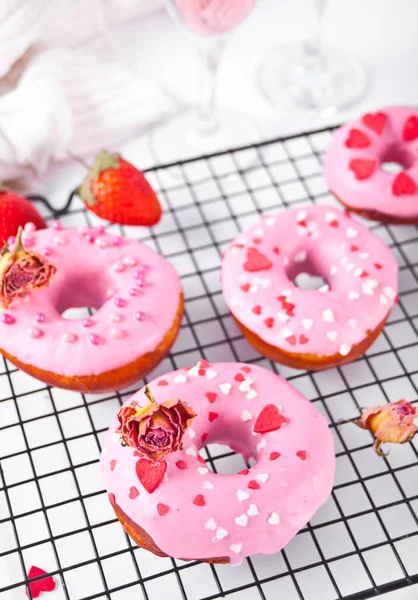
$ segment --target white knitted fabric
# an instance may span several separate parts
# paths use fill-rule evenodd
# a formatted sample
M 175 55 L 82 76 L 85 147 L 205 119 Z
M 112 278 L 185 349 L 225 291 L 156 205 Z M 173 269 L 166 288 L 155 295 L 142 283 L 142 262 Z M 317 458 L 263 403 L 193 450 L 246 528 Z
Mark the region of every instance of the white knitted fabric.
M 156 0 L 45 0 L 1 0 L 0 5 L 0 130 L 0 181 L 38 175 L 43 172 L 51 160 L 66 158 L 69 152 L 80 156 L 104 147 L 113 147 L 120 141 L 138 133 L 143 127 L 160 119 L 169 107 L 166 96 L 150 82 L 127 69 L 118 61 L 108 24 L 136 18 L 160 5 Z

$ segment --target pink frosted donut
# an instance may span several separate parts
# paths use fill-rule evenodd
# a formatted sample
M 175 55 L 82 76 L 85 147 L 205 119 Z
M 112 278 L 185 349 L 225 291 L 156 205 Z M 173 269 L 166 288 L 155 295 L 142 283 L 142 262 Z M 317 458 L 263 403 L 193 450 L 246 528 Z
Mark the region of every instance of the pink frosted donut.
M 370 346 L 382 329 L 397 296 L 397 264 L 389 249 L 374 233 L 339 210 L 329 206 L 316 205 L 283 211 L 274 216 L 265 216 L 252 227 L 238 235 L 224 254 L 222 262 L 222 289 L 225 300 L 238 325 L 251 344 L 262 354 L 272 359 L 296 368 L 320 369 L 348 362 L 358 357 Z M 294 284 L 294 279 L 301 273 L 321 276 L 327 284 L 317 290 L 301 289 Z
M 51 385 L 86 392 L 95 392 L 119 389 L 137 381 L 153 369 L 169 350 L 179 330 L 183 307 L 183 297 L 178 275 L 169 262 L 148 247 L 134 240 L 108 234 L 102 229 L 65 229 L 57 222 L 50 228 L 26 234 L 25 246 L 46 256 L 58 271 L 48 287 L 30 292 L 22 299 L 16 299 L 8 309 L 0 309 L 0 351 L 13 363 L 29 374 Z M 61 316 L 66 309 L 87 306 L 98 310 L 92 317 L 79 320 L 70 320 Z
M 330 189 L 342 203 L 350 209 L 367 218 L 388 223 L 407 224 L 418 224 L 418 111 L 409 107 L 389 107 L 379 112 L 367 114 L 339 128 L 325 155 L 324 162 L 324 176 Z M 397 174 L 388 172 L 381 165 L 389 162 L 398 163 L 403 168 Z
M 153 381 L 150 386 L 158 404 L 177 398 L 187 403 L 197 416 L 184 434 L 182 448 L 166 455 L 164 460 L 153 462 L 143 457 L 142 452 L 121 443 L 118 418 L 112 422 L 101 457 L 102 474 L 109 497 L 118 518 L 137 544 L 161 556 L 238 564 L 243 558 L 256 553 L 270 554 L 279 551 L 308 521 L 329 496 L 332 488 L 335 464 L 333 440 L 325 419 L 308 400 L 281 377 L 263 368 L 239 363 L 208 363 L 202 360 L 196 367 L 171 372 Z M 257 460 L 253 467 L 231 475 L 213 473 L 199 453 L 205 443 L 225 443 L 246 457 L 253 457 Z M 144 390 L 140 390 L 124 406 L 119 415 L 133 405 L 147 405 Z M 145 470 L 153 478 L 158 477 L 159 484 L 150 494 L 143 484 Z M 144 433 L 137 448 L 143 448 L 143 441 L 149 434 Z M 165 438 L 160 430 L 160 440 Z

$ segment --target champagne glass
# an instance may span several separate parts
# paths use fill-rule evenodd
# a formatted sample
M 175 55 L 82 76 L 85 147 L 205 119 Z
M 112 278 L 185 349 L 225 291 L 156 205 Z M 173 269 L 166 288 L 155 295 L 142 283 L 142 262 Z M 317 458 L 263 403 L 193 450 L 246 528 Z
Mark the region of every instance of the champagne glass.
M 196 106 L 182 112 L 155 129 L 151 137 L 151 147 L 157 162 L 163 162 L 204 154 L 208 154 L 232 147 L 254 142 L 257 135 L 257 129 L 251 118 L 237 111 L 216 106 L 216 78 L 223 50 L 230 34 L 251 12 L 256 0 L 166 0 L 167 9 L 176 22 L 182 25 L 192 38 L 205 68 L 206 76 L 199 87 L 199 98 Z
M 304 42 L 276 48 L 266 56 L 259 67 L 258 76 L 260 88 L 269 101 L 282 107 L 291 105 L 316 110 L 327 116 L 334 114 L 337 110 L 352 104 L 360 98 L 366 90 L 367 78 L 363 66 L 336 48 L 323 43 L 322 38 L 323 21 L 327 0 L 314 0 L 316 22 L 312 36 Z

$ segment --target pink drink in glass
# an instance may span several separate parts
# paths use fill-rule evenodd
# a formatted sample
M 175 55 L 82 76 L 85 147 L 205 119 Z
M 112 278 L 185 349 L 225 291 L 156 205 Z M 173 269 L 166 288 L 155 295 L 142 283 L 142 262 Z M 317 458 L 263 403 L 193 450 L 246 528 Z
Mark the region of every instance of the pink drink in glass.
M 252 9 L 256 0 L 173 0 L 182 18 L 184 26 L 193 32 L 199 35 L 210 36 L 218 36 L 223 35 L 234 29 L 245 19 Z

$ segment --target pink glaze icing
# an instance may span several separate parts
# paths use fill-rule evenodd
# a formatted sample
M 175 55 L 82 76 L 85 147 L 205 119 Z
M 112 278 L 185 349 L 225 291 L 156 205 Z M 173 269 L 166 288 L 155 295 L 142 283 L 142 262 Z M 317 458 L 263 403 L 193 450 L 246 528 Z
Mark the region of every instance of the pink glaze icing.
M 29 293 L 24 299 L 15 301 L 7 310 L 0 310 L 0 347 L 23 362 L 60 375 L 73 376 L 95 375 L 127 365 L 156 348 L 172 325 L 178 308 L 181 285 L 177 273 L 167 260 L 140 242 L 107 234 L 93 229 L 66 229 L 55 223 L 51 228 L 30 233 L 33 250 L 40 252 L 46 247 L 50 249 L 49 260 L 58 268 L 52 283 L 46 288 Z M 99 310 L 90 318 L 81 320 L 67 320 L 60 315 L 68 308 L 90 306 Z M 137 286 L 136 272 L 141 267 L 144 274 L 142 287 Z M 129 294 L 132 287 L 138 291 L 138 295 Z
M 245 19 L 252 9 L 256 0 L 174 0 L 177 8 L 186 26 L 193 31 L 201 35 L 221 35 L 230 31 L 236 27 Z
M 281 377 L 263 368 L 236 363 L 205 364 L 204 369 L 201 362 L 196 367 L 171 372 L 151 382 L 150 386 L 158 403 L 177 397 L 190 405 L 197 414 L 192 426 L 184 433 L 184 449 L 166 457 L 167 467 L 165 478 L 151 495 L 143 488 L 136 475 L 137 456 L 133 447 L 122 446 L 116 417 L 112 423 L 100 458 L 105 485 L 109 495 L 124 512 L 150 535 L 161 550 L 170 556 L 178 558 L 195 558 L 230 557 L 231 563 L 239 563 L 243 558 L 256 553 L 270 554 L 278 551 L 303 527 L 330 495 L 333 482 L 335 464 L 333 440 L 325 419 L 308 400 Z M 257 463 L 244 474 L 216 474 L 198 460 L 199 452 L 205 443 L 224 443 L 247 457 L 254 457 Z M 269 404 L 275 404 L 286 421 L 279 429 L 266 433 L 254 433 L 254 425 L 262 409 Z M 146 399 L 141 389 L 128 401 L 146 405 Z M 168 507 L 166 514 L 160 515 L 157 508 L 158 503 Z M 183 460 L 187 468 L 180 468 L 175 464 Z M 192 501 L 201 495 L 199 505 Z
M 346 204 L 354 209 L 376 211 L 390 218 L 418 219 L 418 111 L 412 107 L 388 107 L 379 112 L 365 115 L 339 128 L 334 137 L 325 155 L 324 162 L 324 176 L 330 189 L 334 193 Z M 405 187 L 398 178 L 398 187 L 395 182 L 397 175 L 386 171 L 382 167 L 383 162 L 398 162 L 404 167 L 403 171 L 410 179 Z
M 222 287 L 225 300 L 232 314 L 246 327 L 267 343 L 286 352 L 317 355 L 327 357 L 338 355 L 347 356 L 353 346 L 360 343 L 366 336 L 366 332 L 375 329 L 387 316 L 396 300 L 398 268 L 395 260 L 388 247 L 371 231 L 341 211 L 330 206 L 312 205 L 284 211 L 274 216 L 265 216 L 253 226 L 237 236 L 224 254 L 222 262 Z M 296 287 L 292 281 L 300 273 L 321 276 L 328 284 L 317 290 L 307 290 Z

